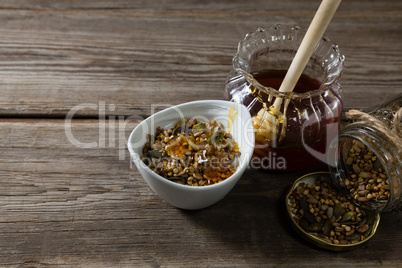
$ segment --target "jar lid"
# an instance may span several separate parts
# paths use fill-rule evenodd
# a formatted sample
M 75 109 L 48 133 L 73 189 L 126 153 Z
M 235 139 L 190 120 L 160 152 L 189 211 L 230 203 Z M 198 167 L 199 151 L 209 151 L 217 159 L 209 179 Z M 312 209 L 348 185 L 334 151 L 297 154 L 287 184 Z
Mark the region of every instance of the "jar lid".
M 343 196 L 338 191 L 332 183 L 331 177 L 329 172 L 317 172 L 304 175 L 296 180 L 290 189 L 286 196 L 286 202 L 287 214 L 294 229 L 306 240 L 322 248 L 334 251 L 341 251 L 353 249 L 365 243 L 374 236 L 380 221 L 380 214 L 375 212 L 368 212 L 361 209 L 354 205 Z

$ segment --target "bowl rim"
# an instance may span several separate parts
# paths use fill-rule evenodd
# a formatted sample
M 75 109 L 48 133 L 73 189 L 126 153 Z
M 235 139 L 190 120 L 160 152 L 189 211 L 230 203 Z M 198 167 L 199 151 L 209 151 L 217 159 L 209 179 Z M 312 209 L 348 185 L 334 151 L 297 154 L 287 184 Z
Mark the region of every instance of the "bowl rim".
M 216 106 L 223 106 L 229 110 L 234 106 L 236 110 L 241 109 L 242 113 L 247 111 L 246 116 L 250 119 L 244 124 L 248 124 L 252 127 L 251 115 L 245 106 L 241 104 L 223 100 L 200 100 L 196 101 L 191 101 L 168 107 L 149 116 L 140 122 L 131 132 L 127 142 L 127 146 L 130 153 L 130 157 L 137 167 L 143 163 L 140 159 L 140 155 L 133 150 L 131 142 L 138 127 L 149 122 L 153 118 L 158 117 L 172 110 L 175 110 L 193 105 Z M 238 175 L 246 169 L 254 151 L 255 141 L 254 133 L 253 135 L 246 135 L 251 138 L 252 146 L 247 146 L 245 158 L 239 162 L 239 165 L 234 173 L 229 177 L 221 182 L 211 185 L 197 186 L 183 185 L 166 179 L 150 169 L 146 164 L 142 166 L 144 171 L 153 175 L 155 179 L 173 187 L 180 189 L 197 192 L 202 191 L 208 191 L 217 188 L 221 188 L 235 180 Z M 247 125 L 245 125 L 243 133 L 247 130 Z
M 300 177 L 294 181 L 291 187 L 286 195 L 285 204 L 286 202 L 287 214 L 291 221 L 292 225 L 301 236 L 318 246 L 322 248 L 331 250 L 336 251 L 350 250 L 366 242 L 373 237 L 376 232 L 378 226 L 380 221 L 380 213 L 371 212 L 367 211 L 367 213 L 372 213 L 376 215 L 376 220 L 374 221 L 370 235 L 363 240 L 353 244 L 345 244 L 347 245 L 340 244 L 336 244 L 330 243 L 312 234 L 307 232 L 301 228 L 299 224 L 298 225 L 294 219 L 289 202 L 289 198 L 293 190 L 299 183 L 307 178 L 312 177 L 316 178 L 319 176 L 326 176 L 331 181 L 330 172 L 313 172 Z

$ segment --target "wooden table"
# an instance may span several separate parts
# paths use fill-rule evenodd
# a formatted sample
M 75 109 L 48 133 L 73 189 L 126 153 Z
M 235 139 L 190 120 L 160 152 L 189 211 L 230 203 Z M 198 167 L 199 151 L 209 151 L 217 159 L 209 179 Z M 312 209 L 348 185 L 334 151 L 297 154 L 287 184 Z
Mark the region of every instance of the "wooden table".
M 252 1 L 130 1 L 126 0 L 52 1 L 2 0 L 0 6 L 0 267 L 115 267 L 126 266 L 165 267 L 188 266 L 215 267 L 309 267 L 313 266 L 348 267 L 402 267 L 402 241 L 401 212 L 383 213 L 377 234 L 362 247 L 349 252 L 335 253 L 319 249 L 306 242 L 295 233 L 284 218 L 283 195 L 295 179 L 307 172 L 269 173 L 249 169 L 232 191 L 220 202 L 204 210 L 186 211 L 174 208 L 154 194 L 131 163 L 126 147 L 126 141 L 133 128 L 156 109 L 189 101 L 205 99 L 223 99 L 223 86 L 239 42 L 245 35 L 261 26 L 272 26 L 277 23 L 294 24 L 307 28 L 320 0 Z M 401 92 L 402 84 L 402 15 L 402 2 L 397 0 L 365 1 L 343 1 L 326 34 L 338 44 L 346 59 L 346 71 L 341 79 L 344 89 L 345 109 L 369 107 L 390 99 Z M 74 116 L 72 121 L 65 120 L 66 116 Z

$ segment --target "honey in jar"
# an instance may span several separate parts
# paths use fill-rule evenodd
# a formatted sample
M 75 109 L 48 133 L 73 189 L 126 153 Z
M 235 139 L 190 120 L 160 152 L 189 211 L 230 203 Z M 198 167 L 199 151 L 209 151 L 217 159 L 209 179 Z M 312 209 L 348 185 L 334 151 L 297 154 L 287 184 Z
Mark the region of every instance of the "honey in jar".
M 284 133 L 283 138 L 268 142 L 256 131 L 256 143 L 253 158 L 250 163 L 251 167 L 269 170 L 285 171 L 292 170 L 299 170 L 326 162 L 326 150 L 331 140 L 337 135 L 343 106 L 341 88 L 339 81 L 340 76 L 344 69 L 344 56 L 340 54 L 338 46 L 325 37 L 320 41 L 296 86 L 292 93 L 282 93 L 277 90 L 280 85 L 306 31 L 296 27 L 277 25 L 271 28 L 259 28 L 256 32 L 247 34 L 244 40 L 239 43 L 238 51 L 233 60 L 233 68 L 228 78 L 225 89 L 227 99 L 244 104 L 249 110 L 251 115 L 255 117 L 260 110 L 272 106 L 276 98 L 282 98 L 282 112 L 286 119 L 286 124 L 280 124 L 280 130 Z

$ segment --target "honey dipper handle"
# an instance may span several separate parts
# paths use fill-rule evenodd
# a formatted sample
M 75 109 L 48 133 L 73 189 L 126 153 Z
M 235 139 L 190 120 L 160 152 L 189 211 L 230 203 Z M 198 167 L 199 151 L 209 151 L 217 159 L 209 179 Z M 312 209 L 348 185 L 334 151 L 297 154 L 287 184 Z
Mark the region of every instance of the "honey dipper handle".
M 280 92 L 291 92 L 294 88 L 303 71 L 315 49 L 318 44 L 331 20 L 337 9 L 341 1 L 342 0 L 323 0 L 320 5 L 309 27 L 291 64 L 279 89 Z M 282 98 L 277 98 L 274 103 L 274 107 L 279 110 L 282 102 Z

